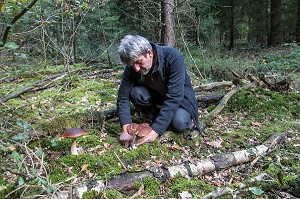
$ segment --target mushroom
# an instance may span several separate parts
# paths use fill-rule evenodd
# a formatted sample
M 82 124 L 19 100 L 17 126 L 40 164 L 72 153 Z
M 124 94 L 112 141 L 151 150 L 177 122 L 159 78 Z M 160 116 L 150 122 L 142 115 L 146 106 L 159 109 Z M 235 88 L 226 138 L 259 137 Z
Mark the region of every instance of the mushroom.
M 147 136 L 152 130 L 152 129 L 149 125 L 148 123 L 143 123 L 139 125 L 137 129 L 137 136 L 140 138 Z
M 126 127 L 126 129 L 129 135 L 130 134 L 132 136 L 134 136 L 137 132 L 139 125 L 140 124 L 134 123 L 130 124 Z
M 135 148 L 135 141 L 138 139 L 140 139 L 148 135 L 152 130 L 148 123 L 143 123 L 139 124 L 134 123 L 127 125 L 126 129 L 128 133 L 129 134 L 133 136 L 134 136 L 133 139 L 130 144 L 131 148 Z
M 60 136 L 64 138 L 73 138 L 74 140 L 71 146 L 71 154 L 74 155 L 78 155 L 78 150 L 76 140 L 76 138 L 86 135 L 88 132 L 88 131 L 83 129 L 77 128 L 69 128 L 71 129 L 66 129 Z

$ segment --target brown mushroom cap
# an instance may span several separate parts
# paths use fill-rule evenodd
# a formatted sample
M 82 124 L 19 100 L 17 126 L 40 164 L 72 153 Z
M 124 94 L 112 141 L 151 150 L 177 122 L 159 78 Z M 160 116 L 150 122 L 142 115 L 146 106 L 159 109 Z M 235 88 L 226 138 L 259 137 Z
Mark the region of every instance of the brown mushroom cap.
M 137 130 L 138 132 L 138 137 L 143 137 L 149 134 L 152 130 L 152 129 L 149 125 L 148 123 L 143 123 L 139 125 Z
M 128 134 L 132 135 L 132 136 L 136 134 L 139 126 L 139 124 L 135 123 L 131 123 L 133 124 L 129 124 L 126 128 L 126 129 L 128 133 Z
M 83 129 L 77 128 L 69 128 L 71 129 L 66 129 L 61 135 L 61 137 L 68 138 L 75 138 L 80 137 L 87 134 L 88 132 L 88 131 Z

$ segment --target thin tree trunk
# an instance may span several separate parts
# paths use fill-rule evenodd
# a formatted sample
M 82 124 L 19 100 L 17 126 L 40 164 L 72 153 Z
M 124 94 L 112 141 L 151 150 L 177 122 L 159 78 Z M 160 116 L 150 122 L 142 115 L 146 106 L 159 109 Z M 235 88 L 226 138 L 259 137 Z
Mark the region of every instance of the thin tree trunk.
M 163 0 L 161 1 L 162 7 L 162 20 L 163 25 L 162 32 L 162 41 L 163 45 L 172 46 L 176 45 L 175 44 L 175 40 L 174 25 L 173 15 L 174 7 L 174 0 Z
M 234 0 L 230 0 L 230 7 L 231 5 L 230 10 L 231 14 L 230 15 L 230 41 L 229 48 L 230 50 L 233 49 L 234 45 Z
M 281 42 L 282 37 L 281 32 L 281 27 L 280 23 L 281 19 L 281 0 L 271 0 L 271 10 L 270 29 L 270 35 L 269 39 L 268 46 L 276 46 L 280 44 Z
M 300 0 L 298 0 L 297 7 L 298 8 L 297 15 L 296 30 L 296 41 L 299 45 L 300 41 Z

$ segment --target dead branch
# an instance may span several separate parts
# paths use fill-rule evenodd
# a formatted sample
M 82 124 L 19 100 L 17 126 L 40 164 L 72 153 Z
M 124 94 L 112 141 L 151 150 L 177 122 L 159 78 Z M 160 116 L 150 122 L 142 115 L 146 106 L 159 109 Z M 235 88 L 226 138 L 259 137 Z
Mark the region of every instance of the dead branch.
M 290 77 L 280 77 L 284 79 L 279 81 L 278 82 L 278 78 L 280 78 L 273 75 L 269 76 L 262 74 L 258 75 L 258 77 L 256 77 L 248 73 L 244 76 L 239 75 L 237 72 L 233 71 L 232 70 L 233 75 L 237 78 L 235 85 L 237 85 L 238 80 L 245 83 L 247 80 L 251 80 L 249 81 L 252 82 L 256 83 L 256 85 L 264 88 L 267 88 L 273 91 L 286 91 L 290 89 L 290 86 L 293 81 Z
M 222 82 L 215 82 L 207 84 L 201 85 L 197 87 L 194 87 L 195 92 L 203 91 L 207 91 L 221 88 L 228 87 L 232 87 L 233 85 L 234 84 L 230 81 L 224 81 Z
M 252 83 L 248 84 L 242 87 L 237 87 L 233 89 L 225 95 L 214 110 L 210 113 L 209 112 L 208 118 L 211 119 L 215 118 L 224 108 L 227 103 L 232 96 L 236 93 L 240 91 L 245 90 L 249 88 L 257 86 L 256 85 L 256 83 Z
M 19 79 L 15 76 L 8 76 L 10 77 L 5 77 L 0 79 L 0 83 L 6 82 L 7 83 L 8 83 L 17 79 Z
M 46 81 L 46 83 L 52 80 L 59 79 L 61 79 L 57 77 L 62 77 L 66 75 L 64 74 L 58 74 L 60 75 L 55 75 L 49 78 L 45 78 L 41 80 L 33 82 L 16 91 L 12 92 L 8 94 L 0 100 L 2 101 L 0 102 L 5 102 L 12 98 L 13 98 L 17 97 L 23 93 L 24 93 L 37 86 L 38 85 L 44 84 Z
M 53 82 L 63 78 L 66 76 L 66 72 L 61 72 L 63 73 L 56 74 L 38 81 L 33 82 L 16 91 L 10 93 L 1 99 L 1 102 L 5 102 L 12 98 L 14 98 L 20 96 L 21 94 L 26 92 L 37 87 L 46 87 Z M 92 67 L 82 68 L 70 71 L 70 73 L 74 73 L 79 72 L 86 70 L 89 70 L 98 66 L 90 66 Z

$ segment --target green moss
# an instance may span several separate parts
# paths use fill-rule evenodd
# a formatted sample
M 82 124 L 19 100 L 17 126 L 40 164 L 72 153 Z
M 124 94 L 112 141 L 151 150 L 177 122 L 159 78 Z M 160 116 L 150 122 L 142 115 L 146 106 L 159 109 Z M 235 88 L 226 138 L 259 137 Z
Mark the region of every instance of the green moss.
M 160 195 L 159 187 L 160 185 L 160 181 L 157 180 L 157 179 L 149 177 L 148 177 L 143 181 L 144 187 L 145 192 L 149 198 L 151 196 L 156 196 Z
M 17 187 L 11 184 L 10 184 L 4 180 L 3 181 L 3 177 L 1 175 L 0 177 L 0 198 L 6 198 L 5 196 L 17 188 Z M 19 198 L 18 194 L 16 193 L 11 195 L 14 197 L 15 195 L 15 198 Z
M 215 189 L 214 187 L 207 184 L 203 181 L 197 178 L 193 178 L 191 179 L 176 177 L 176 178 L 168 182 L 168 187 L 172 187 L 170 190 L 170 197 L 178 197 L 178 193 L 180 193 L 184 191 L 187 191 L 193 195 L 193 198 L 198 198 L 195 196 L 201 196 L 206 194 L 214 190 Z
M 106 190 L 106 191 L 98 193 L 99 192 L 95 191 L 85 192 L 82 197 L 82 199 L 100 199 L 104 198 L 111 199 L 123 198 L 121 193 L 115 190 Z
M 49 122 L 42 122 L 40 125 L 40 129 L 49 134 L 52 135 L 58 134 L 63 132 L 65 129 L 70 128 L 80 128 L 82 124 L 83 119 L 83 115 L 81 114 L 77 114 L 75 115 L 65 115 L 58 117 L 53 120 Z
M 64 115 L 57 117 L 51 121 L 49 122 L 43 122 L 39 125 L 39 129 L 51 135 L 55 135 L 64 131 L 65 129 L 70 128 L 75 128 L 88 127 L 89 123 L 89 121 L 93 121 L 93 125 L 101 126 L 102 125 L 98 122 L 102 123 L 103 121 L 103 116 L 98 113 L 100 112 L 88 112 L 86 113 L 78 113 L 74 114 Z
M 261 116 L 262 119 L 267 116 L 270 116 L 276 118 L 282 118 L 286 117 L 286 114 L 281 114 L 284 112 L 288 114 L 292 117 L 299 117 L 299 112 L 300 108 L 299 101 L 299 94 L 295 93 L 290 93 L 286 95 L 274 92 L 262 90 L 256 90 L 255 92 L 251 91 L 243 91 L 232 97 L 231 102 L 227 110 L 231 111 L 231 112 L 239 110 L 243 110 L 248 111 L 253 115 L 257 116 Z

